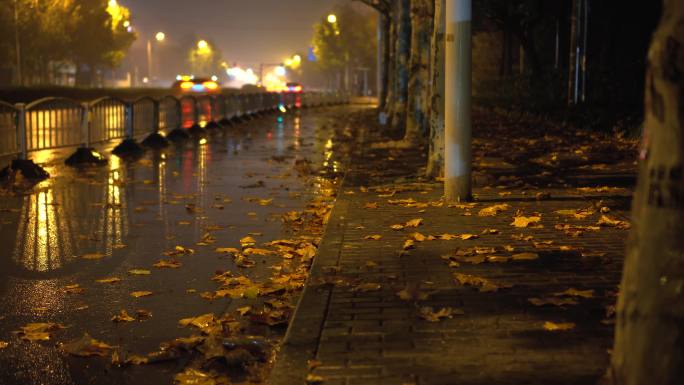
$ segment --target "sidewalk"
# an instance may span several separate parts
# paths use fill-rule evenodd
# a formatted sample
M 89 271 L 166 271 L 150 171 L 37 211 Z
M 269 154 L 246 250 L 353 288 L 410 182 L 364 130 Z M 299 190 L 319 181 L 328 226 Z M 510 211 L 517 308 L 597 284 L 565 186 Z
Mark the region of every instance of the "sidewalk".
M 475 113 L 475 203 L 448 207 L 441 202 L 442 184 L 421 182 L 419 167 L 425 164 L 421 151 L 369 150 L 377 129 L 363 129 L 357 136 L 366 142 L 357 149 L 302 296 L 269 382 L 280 385 L 320 381 L 324 384 L 489 384 L 595 384 L 606 369 L 612 342 L 614 306 L 621 270 L 634 171 L 634 143 L 592 134 L 577 135 L 568 129 L 537 121 L 513 121 L 505 115 Z M 401 230 L 390 228 L 398 223 L 407 226 Z

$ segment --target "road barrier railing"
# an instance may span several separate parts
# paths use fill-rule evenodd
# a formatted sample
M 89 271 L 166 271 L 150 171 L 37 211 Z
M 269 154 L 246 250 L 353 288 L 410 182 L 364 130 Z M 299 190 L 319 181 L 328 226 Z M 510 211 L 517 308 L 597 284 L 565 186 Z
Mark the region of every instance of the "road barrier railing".
M 115 140 L 132 139 L 136 140 L 152 133 L 167 134 L 176 129 L 188 129 L 194 126 L 204 127 L 211 122 L 218 124 L 240 118 L 277 110 L 286 111 L 301 107 L 315 107 L 348 102 L 347 96 L 337 92 L 308 92 L 304 93 L 229 93 L 218 95 L 185 95 L 180 97 L 168 96 L 158 99 L 143 97 L 134 101 L 126 101 L 111 97 L 104 97 L 85 103 L 66 98 L 48 97 L 27 104 L 19 103 L 14 105 L 0 101 L 0 156 L 6 165 L 14 155 L 26 160 L 31 152 L 68 147 L 86 147 Z

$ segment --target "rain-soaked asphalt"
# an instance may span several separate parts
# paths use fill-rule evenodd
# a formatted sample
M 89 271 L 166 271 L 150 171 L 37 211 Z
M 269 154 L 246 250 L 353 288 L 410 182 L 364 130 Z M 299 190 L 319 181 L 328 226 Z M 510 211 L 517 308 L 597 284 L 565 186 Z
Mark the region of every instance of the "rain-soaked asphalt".
M 9 347 L 0 350 L 0 384 L 169 384 L 184 362 L 115 368 L 104 359 L 71 357 L 58 350 L 56 344 L 80 338 L 86 332 L 96 339 L 138 354 L 155 351 L 161 342 L 192 334 L 190 330 L 178 328 L 178 319 L 211 312 L 220 314 L 239 305 L 239 301 L 222 299 L 211 302 L 200 297 L 198 293 L 218 287 L 210 279 L 216 270 L 233 269 L 231 257 L 214 253 L 216 247 L 239 247 L 239 239 L 250 233 L 262 233 L 257 239 L 265 242 L 286 236 L 287 230 L 279 218 L 283 212 L 302 209 L 316 192 L 316 178 L 300 178 L 292 167 L 294 157 L 310 159 L 315 166 L 325 163 L 334 170 L 339 164 L 329 162 L 335 147 L 331 141 L 330 121 L 344 110 L 340 108 L 304 111 L 299 115 L 286 115 L 281 123 L 272 115 L 212 134 L 206 142 L 195 140 L 180 147 L 171 147 L 162 154 L 148 153 L 140 162 L 127 163 L 113 157 L 107 166 L 88 172 L 70 170 L 56 163 L 48 169 L 54 177 L 40 184 L 24 196 L 5 196 L 0 199 L 0 341 L 9 341 Z M 51 341 L 38 343 L 22 341 L 13 332 L 29 322 L 56 322 L 68 327 L 56 333 Z M 195 255 L 179 257 L 184 266 L 177 269 L 158 269 L 151 266 L 177 245 L 196 249 Z M 116 324 L 110 319 L 122 309 L 133 315 L 137 309 L 149 310 L 153 316 L 148 320 Z M 268 263 L 257 263 L 256 267 L 242 273 L 257 281 L 271 276 Z M 63 287 L 77 283 L 86 290 L 81 294 L 64 294 Z M 217 240 L 205 247 L 196 245 L 208 231 Z M 244 200 L 251 197 L 274 200 L 268 207 Z M 132 269 L 149 269 L 150 276 L 133 276 L 127 273 Z M 133 291 L 152 291 L 154 295 L 137 299 L 130 296 Z M 122 278 L 120 283 L 106 284 L 95 281 L 111 277 Z M 287 162 L 275 162 L 271 156 L 287 156 Z M 95 253 L 105 255 L 99 259 L 81 258 Z

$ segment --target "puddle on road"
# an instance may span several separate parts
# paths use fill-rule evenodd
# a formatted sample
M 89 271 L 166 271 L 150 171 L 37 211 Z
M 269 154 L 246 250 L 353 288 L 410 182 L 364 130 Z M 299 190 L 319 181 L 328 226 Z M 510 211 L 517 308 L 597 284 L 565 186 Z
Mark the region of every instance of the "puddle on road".
M 282 264 L 286 270 L 295 268 L 274 257 L 253 257 L 257 265 L 247 269 L 236 267 L 231 257 L 213 251 L 218 247 L 240 247 L 239 239 L 251 234 L 259 244 L 291 236 L 281 220 L 283 213 L 303 210 L 308 202 L 333 188 L 330 177 L 341 176 L 344 153 L 333 137 L 331 116 L 329 111 L 259 119 L 242 126 L 213 133 L 208 140 L 203 139 L 160 153 L 150 153 L 138 162 L 128 163 L 113 156 L 105 167 L 84 171 L 70 170 L 56 164 L 48 169 L 54 177 L 37 185 L 29 194 L 3 197 L 0 203 L 0 319 L 0 341 L 8 341 L 10 347 L 0 350 L 0 383 L 71 384 L 86 378 L 103 378 L 97 383 L 168 383 L 179 367 L 150 365 L 112 372 L 103 361 L 75 359 L 56 354 L 55 343 L 73 340 L 87 332 L 95 338 L 140 355 L 156 350 L 161 342 L 192 333 L 177 326 L 178 319 L 212 312 L 218 315 L 250 303 L 246 300 L 218 299 L 210 302 L 200 297 L 200 293 L 218 289 L 211 278 L 217 270 L 243 275 L 258 283 L 273 276 L 272 265 Z M 40 344 L 21 341 L 11 332 L 30 322 L 56 322 L 69 327 L 49 342 Z M 179 245 L 196 250 L 195 254 L 176 258 L 184 265 L 178 269 L 158 269 L 151 266 Z M 154 314 L 150 320 L 115 325 L 110 318 L 123 309 L 132 314 L 139 308 Z M 262 327 L 250 331 L 281 336 L 284 330 Z M 65 294 L 65 287 L 77 284 L 85 290 L 79 294 Z M 147 269 L 152 273 L 147 276 L 133 276 L 127 272 L 133 269 Z M 151 291 L 153 295 L 146 298 L 131 298 L 130 292 Z M 112 277 L 121 278 L 119 283 L 107 284 L 96 281 Z M 305 178 L 297 174 L 302 171 L 313 173 Z

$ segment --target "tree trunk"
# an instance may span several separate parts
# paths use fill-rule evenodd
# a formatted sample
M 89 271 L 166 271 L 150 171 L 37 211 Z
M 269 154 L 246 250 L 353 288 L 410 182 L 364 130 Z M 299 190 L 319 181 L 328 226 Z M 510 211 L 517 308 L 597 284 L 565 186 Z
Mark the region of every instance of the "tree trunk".
M 577 25 L 579 9 L 579 0 L 573 0 L 570 21 L 570 41 L 569 52 L 568 75 L 568 104 L 573 104 L 576 102 L 575 93 L 576 88 L 577 54 L 577 50 L 578 32 Z
M 638 184 L 632 207 L 633 228 L 630 234 L 617 309 L 617 319 L 614 349 L 609 377 L 614 385 L 675 385 L 684 382 L 684 263 L 684 158 L 684 4 L 679 0 L 665 0 L 661 23 L 654 35 L 648 57 L 645 99 L 645 119 Z
M 432 36 L 431 69 L 430 110 L 430 129 L 428 162 L 426 172 L 426 176 L 434 178 L 443 176 L 444 156 L 444 119 L 445 107 L 444 103 L 445 71 L 444 41 L 445 31 L 445 0 L 435 0 L 433 33 Z
M 390 25 L 389 30 L 390 41 L 388 43 L 389 53 L 387 73 L 386 72 L 387 80 L 387 94 L 385 98 L 385 106 L 384 110 L 388 117 L 393 117 L 394 102 L 396 97 L 396 91 L 395 87 L 396 81 L 397 61 L 396 57 L 397 47 L 397 19 L 395 9 L 390 14 L 389 21 Z
M 386 108 L 387 99 L 389 88 L 389 76 L 391 56 L 390 47 L 391 27 L 390 29 L 391 19 L 390 15 L 380 13 L 378 17 L 378 21 L 382 30 L 381 52 L 382 57 L 381 68 L 380 72 L 381 76 L 379 80 L 380 88 L 378 91 L 378 95 L 379 109 L 383 112 Z
M 405 135 L 404 140 L 411 143 L 418 143 L 424 138 L 427 131 L 428 123 L 427 114 L 429 109 L 428 102 L 430 75 L 429 70 L 430 66 L 431 38 L 433 31 L 433 12 L 434 0 L 411 0 L 411 52 L 409 69 L 408 100 Z
M 411 33 L 410 0 L 397 0 L 397 5 L 398 9 L 397 16 L 397 37 L 395 85 L 395 93 L 394 104 L 392 110 L 392 127 L 397 130 L 401 130 L 405 129 L 408 94 L 409 68 L 409 60 L 411 44 Z

